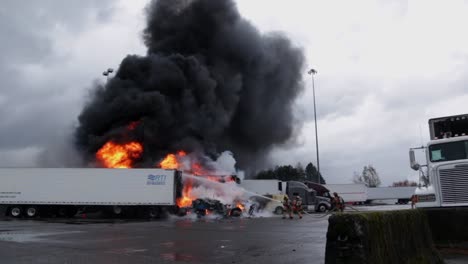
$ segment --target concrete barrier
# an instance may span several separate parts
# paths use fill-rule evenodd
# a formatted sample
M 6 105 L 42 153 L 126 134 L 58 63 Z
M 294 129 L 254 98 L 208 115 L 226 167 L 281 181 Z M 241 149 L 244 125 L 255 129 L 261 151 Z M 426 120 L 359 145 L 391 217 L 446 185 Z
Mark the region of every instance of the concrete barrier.
M 346 263 L 372 264 L 381 263 L 403 263 L 411 264 L 414 263 L 443 263 L 442 258 L 436 250 L 434 246 L 428 222 L 425 213 L 419 210 L 404 210 L 400 211 L 370 212 L 343 214 L 336 214 L 330 217 L 327 238 L 325 264 Z

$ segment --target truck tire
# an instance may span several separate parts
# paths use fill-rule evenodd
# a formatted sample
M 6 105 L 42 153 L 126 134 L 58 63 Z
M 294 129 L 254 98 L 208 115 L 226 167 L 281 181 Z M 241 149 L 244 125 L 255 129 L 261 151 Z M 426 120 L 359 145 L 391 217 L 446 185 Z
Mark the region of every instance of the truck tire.
M 137 209 L 131 213 L 133 214 L 129 217 L 131 218 L 148 219 L 160 218 L 161 214 L 161 212 L 160 208 L 156 207 L 148 206 L 142 206 L 134 209 Z M 125 211 L 128 212 L 128 211 L 129 210 Z
M 159 218 L 160 216 L 160 208 L 154 207 L 150 207 L 149 209 L 148 207 L 148 211 L 147 214 L 148 218 L 152 219 Z
M 122 207 L 118 206 L 113 206 L 112 208 L 112 212 L 114 216 L 118 216 L 122 215 L 123 209 Z
M 328 207 L 324 204 L 319 204 L 317 208 L 317 212 L 322 212 L 322 213 L 327 211 L 328 209 Z
M 19 206 L 14 206 L 10 208 L 10 215 L 13 217 L 17 218 L 21 217 L 22 213 L 22 208 Z
M 284 211 L 283 207 L 279 206 L 275 208 L 274 214 L 278 215 L 282 215 L 284 212 Z
M 28 206 L 26 209 L 25 213 L 28 218 L 33 218 L 38 216 L 38 211 L 37 207 L 33 206 Z
M 181 217 L 186 216 L 188 212 L 187 208 L 178 208 L 176 212 L 177 212 L 176 214 Z

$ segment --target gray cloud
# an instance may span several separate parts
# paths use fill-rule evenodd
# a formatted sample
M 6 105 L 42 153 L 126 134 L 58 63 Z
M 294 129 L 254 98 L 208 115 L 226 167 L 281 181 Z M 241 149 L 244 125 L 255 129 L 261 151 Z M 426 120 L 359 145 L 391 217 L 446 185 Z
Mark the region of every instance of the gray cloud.
M 468 4 L 456 1 L 444 3 L 444 9 L 437 2 L 390 2 L 386 1 L 341 3 L 339 7 L 331 1 L 296 0 L 294 5 L 282 1 L 258 0 L 237 0 L 240 13 L 263 32 L 279 30 L 292 36 L 292 43 L 305 48 L 310 66 L 317 67 L 316 83 L 322 175 L 330 182 L 350 182 L 354 170 L 359 172 L 366 163 L 373 163 L 387 185 L 414 173 L 408 168 L 407 149 L 427 140 L 427 119 L 436 116 L 465 113 L 468 98 L 467 81 L 468 38 L 464 32 Z M 0 10 L 0 100 L 0 166 L 34 165 L 34 158 L 45 145 L 66 141 L 62 133 L 68 133 L 82 106 L 84 90 L 91 85 L 91 80 L 99 74 L 100 65 L 106 65 L 115 57 L 119 60 L 128 53 L 138 53 L 135 48 L 110 51 L 104 58 L 93 52 L 106 38 L 109 49 L 118 44 L 114 39 L 121 39 L 121 35 L 134 33 L 114 26 L 116 21 L 109 23 L 109 27 L 86 37 L 94 41 L 76 43 L 75 65 L 69 66 L 67 47 L 57 53 L 56 41 L 62 37 L 57 32 L 74 32 L 86 34 L 95 30 L 95 23 L 105 23 L 115 17 L 114 2 L 90 1 L 23 1 L 3 0 Z M 273 157 L 277 164 L 293 164 L 315 161 L 315 145 L 310 77 L 304 72 L 304 82 L 308 87 L 295 109 L 306 123 L 295 146 L 278 151 Z M 49 152 L 71 155 L 59 144 Z M 74 43 L 75 39 L 72 34 L 66 44 Z M 53 164 L 48 154 L 48 163 L 58 167 L 62 164 Z M 98 57 L 93 60 L 86 57 Z
M 58 30 L 72 35 L 79 34 L 88 28 L 91 22 L 96 23 L 104 23 L 113 13 L 113 2 L 92 0 L 78 1 L 61 1 L 57 0 L 33 1 L 5 0 L 0 7 L 0 34 L 2 38 L 0 45 L 0 119 L 2 123 L 0 127 L 0 156 L 9 156 L 10 158 L 0 159 L 0 166 L 31 166 L 34 155 L 46 145 L 50 144 L 71 125 L 73 108 L 77 108 L 76 98 L 71 96 L 70 86 L 60 73 L 54 74 L 48 69 L 61 60 L 64 64 L 68 59 L 61 54 L 59 59 L 54 46 L 56 40 L 53 33 Z M 21 153 L 26 158 L 19 158 Z

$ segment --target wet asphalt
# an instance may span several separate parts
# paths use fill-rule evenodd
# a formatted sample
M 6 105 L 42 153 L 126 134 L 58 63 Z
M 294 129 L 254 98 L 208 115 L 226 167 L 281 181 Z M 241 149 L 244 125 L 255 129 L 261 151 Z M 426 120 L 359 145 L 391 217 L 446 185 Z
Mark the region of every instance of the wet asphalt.
M 326 230 L 328 223 L 326 218 L 315 215 L 308 215 L 302 219 L 284 220 L 278 217 L 268 218 L 203 219 L 172 219 L 146 222 L 79 219 L 67 220 L 20 220 L 0 221 L 0 263 L 323 263 L 325 251 Z
M 310 214 L 301 219 L 296 218 L 292 220 L 275 217 L 234 218 L 224 219 L 211 216 L 201 219 L 193 217 L 172 217 L 168 219 L 151 221 L 94 219 L 40 219 L 34 220 L 0 219 L 0 263 L 143 263 L 316 263 L 324 263 L 325 248 L 328 223 L 328 216 L 321 214 Z M 467 256 L 445 255 L 448 264 L 467 263 Z M 356 208 L 360 210 L 389 210 L 407 208 L 399 206 L 383 206 L 379 207 Z

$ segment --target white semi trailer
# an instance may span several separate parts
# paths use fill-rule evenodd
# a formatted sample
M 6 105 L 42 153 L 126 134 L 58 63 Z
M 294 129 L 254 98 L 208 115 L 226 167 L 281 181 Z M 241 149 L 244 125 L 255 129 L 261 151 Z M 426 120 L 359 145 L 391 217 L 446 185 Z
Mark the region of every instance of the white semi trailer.
M 426 146 L 410 149 L 410 164 L 411 168 L 420 172 L 421 183 L 421 187 L 416 189 L 415 193 L 418 198 L 417 207 L 437 207 L 468 206 L 468 114 L 434 118 L 429 120 L 430 140 Z M 425 150 L 425 164 L 421 165 L 416 161 L 415 154 L 416 149 Z
M 367 188 L 367 200 L 369 203 L 377 201 L 386 202 L 388 203 L 389 201 L 393 202 L 397 204 L 406 204 L 410 201 L 411 197 L 414 193 L 416 188 L 415 186 L 411 187 L 383 187 Z
M 180 172 L 175 170 L 151 169 L 115 169 L 93 168 L 0 168 L 0 206 L 5 214 L 14 217 L 21 217 L 52 216 L 71 217 L 79 211 L 87 212 L 100 210 L 117 216 L 126 215 L 145 217 L 158 217 L 162 213 L 169 211 L 176 212 L 177 208 L 176 200 L 181 194 L 182 185 Z
M 330 190 L 331 195 L 335 192 L 344 199 L 345 202 L 350 203 L 357 204 L 361 204 L 365 203 L 368 199 L 368 189 L 365 184 L 326 184 L 325 187 Z

